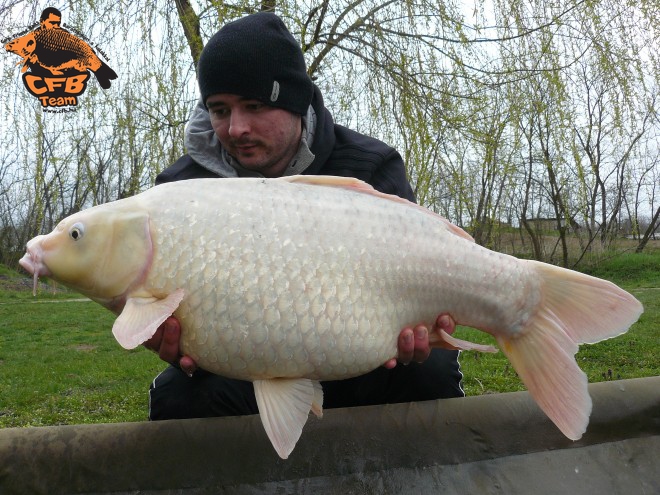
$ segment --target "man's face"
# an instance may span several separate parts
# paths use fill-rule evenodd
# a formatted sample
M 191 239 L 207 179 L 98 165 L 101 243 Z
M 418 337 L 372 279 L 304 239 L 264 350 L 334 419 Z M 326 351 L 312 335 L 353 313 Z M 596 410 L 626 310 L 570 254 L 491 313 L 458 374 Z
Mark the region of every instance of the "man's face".
M 48 18 L 41 22 L 41 26 L 46 29 L 50 29 L 55 28 L 55 29 L 60 28 L 61 21 L 60 17 L 52 13 L 50 14 L 49 14 Z
M 257 100 L 249 99 L 240 96 L 222 93 L 210 96 L 206 102 L 209 112 L 212 126 L 220 142 L 230 155 L 234 158 L 246 169 L 260 173 L 266 177 L 277 177 L 282 176 L 287 166 L 298 150 L 302 131 L 300 116 L 282 109 L 271 107 Z

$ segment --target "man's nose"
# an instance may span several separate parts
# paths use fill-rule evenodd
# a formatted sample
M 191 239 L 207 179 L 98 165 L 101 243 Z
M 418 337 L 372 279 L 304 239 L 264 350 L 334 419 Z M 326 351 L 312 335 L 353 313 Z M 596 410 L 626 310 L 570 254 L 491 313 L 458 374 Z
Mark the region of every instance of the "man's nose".
M 237 138 L 249 132 L 250 128 L 249 117 L 240 111 L 233 111 L 230 116 L 229 135 L 233 138 Z

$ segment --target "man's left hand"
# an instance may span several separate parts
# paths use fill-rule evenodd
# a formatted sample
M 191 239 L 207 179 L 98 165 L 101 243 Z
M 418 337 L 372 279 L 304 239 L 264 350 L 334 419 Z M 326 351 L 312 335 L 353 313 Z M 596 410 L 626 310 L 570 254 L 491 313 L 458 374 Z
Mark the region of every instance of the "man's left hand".
M 387 361 L 383 366 L 388 369 L 395 368 L 398 362 L 405 365 L 411 362 L 423 363 L 428 357 L 431 349 L 429 343 L 429 331 L 426 325 L 421 324 L 411 328 L 405 328 L 400 332 L 397 344 L 398 350 L 398 356 Z M 447 314 L 442 314 L 437 317 L 435 324 L 430 331 L 434 332 L 441 329 L 450 334 L 454 332 L 455 328 L 455 322 L 451 316 Z

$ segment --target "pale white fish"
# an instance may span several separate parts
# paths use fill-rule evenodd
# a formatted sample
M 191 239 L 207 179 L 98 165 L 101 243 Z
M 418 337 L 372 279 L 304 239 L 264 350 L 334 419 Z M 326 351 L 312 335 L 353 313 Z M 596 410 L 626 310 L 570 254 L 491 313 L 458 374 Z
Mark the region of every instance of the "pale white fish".
M 203 368 L 221 375 L 252 381 L 264 427 L 278 454 L 285 459 L 295 446 L 310 411 L 322 414 L 322 391 L 318 381 L 352 377 L 373 370 L 397 354 L 397 337 L 402 328 L 423 322 L 430 325 L 440 313 L 449 312 L 457 322 L 492 334 L 539 405 L 565 435 L 576 440 L 585 432 L 591 410 L 586 377 L 573 358 L 579 345 L 621 335 L 644 311 L 636 298 L 609 282 L 543 263 L 518 259 L 479 247 L 465 232 L 434 213 L 399 198 L 382 194 L 354 178 L 296 176 L 278 179 L 198 179 L 161 185 L 133 197 L 94 207 L 65 218 L 52 233 L 32 239 L 20 264 L 36 277 L 44 274 L 82 293 L 119 315 L 112 329 L 117 341 L 126 348 L 134 348 L 148 339 L 172 312 L 182 324 L 181 348 Z M 473 344 L 440 332 L 429 337 L 434 347 L 493 351 L 492 347 Z

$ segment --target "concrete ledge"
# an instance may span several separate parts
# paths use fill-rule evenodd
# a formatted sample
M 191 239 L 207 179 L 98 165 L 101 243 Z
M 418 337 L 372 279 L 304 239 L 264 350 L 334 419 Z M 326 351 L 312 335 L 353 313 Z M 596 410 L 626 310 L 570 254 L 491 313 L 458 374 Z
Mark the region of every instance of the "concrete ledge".
M 294 452 L 286 462 L 276 457 L 257 416 L 117 424 L 85 425 L 0 430 L 0 493 L 52 494 L 65 493 L 215 494 L 328 493 L 347 494 L 416 493 L 517 494 L 598 493 L 603 494 L 660 493 L 660 377 L 590 384 L 594 407 L 588 432 L 578 443 L 567 440 L 541 412 L 525 392 L 416 403 L 333 410 L 327 410 L 322 421 L 311 417 Z

